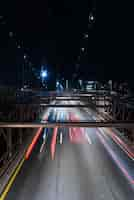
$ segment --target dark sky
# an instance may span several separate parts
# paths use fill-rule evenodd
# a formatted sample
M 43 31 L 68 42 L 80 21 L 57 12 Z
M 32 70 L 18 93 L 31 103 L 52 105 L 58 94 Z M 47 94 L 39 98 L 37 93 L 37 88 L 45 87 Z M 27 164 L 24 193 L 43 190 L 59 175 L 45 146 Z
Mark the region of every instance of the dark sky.
M 79 45 L 80 35 L 87 26 L 88 14 L 88 2 L 85 0 L 81 1 L 61 0 L 56 1 L 52 0 L 46 1 L 40 0 L 35 3 L 33 1 L 24 1 L 22 3 L 18 2 L 18 8 L 17 13 L 18 19 L 16 20 L 17 26 L 17 30 L 22 37 L 26 37 L 27 43 L 30 46 L 34 48 L 36 53 L 40 55 L 40 53 L 44 55 L 45 53 L 50 63 L 55 64 L 65 64 L 73 62 L 73 58 L 79 49 Z M 25 7 L 25 2 L 27 3 Z M 25 9 L 25 14 L 23 13 Z
M 16 41 L 11 41 L 8 37 L 8 30 L 13 31 L 16 35 L 14 40 L 18 39 L 19 41 L 23 41 L 23 46 L 27 48 L 32 61 L 38 65 L 45 59 L 48 63 L 55 67 L 60 71 L 64 70 L 68 74 L 72 72 L 78 56 L 80 52 L 80 48 L 85 44 L 88 48 L 85 56 L 81 58 L 80 65 L 80 72 L 84 77 L 94 79 L 107 79 L 111 78 L 120 80 L 121 79 L 133 79 L 133 18 L 130 3 L 121 1 L 122 0 L 116 1 L 84 0 L 40 0 L 36 1 L 30 0 L 17 1 L 13 0 L 4 0 L 0 2 L 0 15 L 4 15 L 6 20 L 6 25 L 0 25 L 0 53 L 1 51 L 0 59 L 1 71 L 10 71 L 10 75 L 14 73 L 19 58 L 19 54 L 15 48 L 14 43 Z M 88 15 L 92 10 L 95 16 L 95 21 L 92 28 L 88 29 Z M 89 40 L 85 42 L 82 38 L 82 34 L 87 31 L 89 34 Z

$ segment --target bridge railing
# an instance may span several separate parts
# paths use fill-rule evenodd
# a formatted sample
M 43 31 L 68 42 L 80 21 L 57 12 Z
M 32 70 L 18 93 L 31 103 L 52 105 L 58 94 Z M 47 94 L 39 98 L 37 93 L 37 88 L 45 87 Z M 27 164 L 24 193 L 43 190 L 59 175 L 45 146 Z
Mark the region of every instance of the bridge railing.
M 43 122 L 30 122 L 32 123 L 22 122 L 23 123 L 19 122 L 18 123 L 16 122 L 0 122 L 0 128 L 38 128 L 40 127 L 45 128 L 64 127 L 68 128 L 71 127 L 83 127 L 88 128 L 103 127 L 107 127 L 124 128 L 134 128 L 134 121 L 84 121 L 76 122 L 78 121 L 64 122 L 45 122 L 41 121 Z

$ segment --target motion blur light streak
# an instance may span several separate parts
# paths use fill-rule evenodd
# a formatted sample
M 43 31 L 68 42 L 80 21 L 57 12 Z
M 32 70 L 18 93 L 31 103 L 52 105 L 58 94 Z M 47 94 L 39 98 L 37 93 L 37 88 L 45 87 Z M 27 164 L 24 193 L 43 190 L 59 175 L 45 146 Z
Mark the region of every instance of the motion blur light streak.
M 85 135 L 89 144 L 92 144 L 91 140 L 88 134 L 86 133 Z
M 102 129 L 103 128 L 98 128 L 98 129 L 100 132 L 105 138 L 106 139 L 108 139 L 107 136 Z
M 76 143 L 83 143 L 87 142 L 87 137 L 86 136 L 83 128 L 70 128 L 70 132 L 69 135 L 70 133 L 71 142 Z M 76 113 L 74 116 L 74 114 L 70 112 L 70 115 L 69 116 L 71 121 L 79 121 L 79 117 L 77 116 L 76 118 Z M 90 143 L 89 140 L 88 142 Z
M 40 149 L 40 153 L 42 153 L 44 147 L 46 142 L 45 138 L 42 144 Z
M 53 133 L 51 145 L 51 157 L 53 161 L 54 159 L 54 158 L 56 147 L 56 142 L 58 130 L 58 127 L 55 127 Z
M 37 132 L 34 137 L 32 141 L 32 142 L 28 148 L 26 152 L 25 159 L 28 160 L 30 156 L 30 154 L 31 154 L 34 147 L 36 145 L 39 138 L 43 130 L 44 129 L 40 127 L 37 131 Z M 44 119 L 46 122 L 48 118 L 48 117 L 49 116 L 44 116 L 43 120 Z
M 115 154 L 105 141 L 98 131 L 97 130 L 97 135 L 99 138 L 101 142 L 102 143 L 109 154 L 115 162 L 124 175 L 128 180 L 131 184 L 134 184 L 134 180 L 133 179 L 129 174 L 128 172 L 120 162 L 117 158 L 117 156 Z
M 60 136 L 60 144 L 62 144 L 63 140 L 63 136 L 61 131 Z
M 46 133 L 48 129 L 46 128 L 45 128 L 43 136 L 43 142 L 40 149 L 40 154 L 42 152 L 46 142 Z
M 119 145 L 122 150 L 126 152 L 130 159 L 131 158 L 133 161 L 134 159 L 134 153 L 130 151 L 130 150 L 126 144 L 116 135 L 113 133 L 114 132 L 108 129 L 107 133 L 108 133 L 113 140 Z
M 45 147 L 41 147 L 43 140 L 43 130 L 34 151 L 33 151 L 31 159 L 27 162 L 25 162 L 21 172 L 16 178 L 14 185 L 8 195 L 7 200 L 13 199 L 18 200 L 26 199 L 33 200 L 43 200 L 44 198 L 50 200 L 55 199 L 86 200 L 90 199 L 95 200 L 101 199 L 106 200 L 133 200 L 134 186 L 133 162 L 107 134 L 100 132 L 98 128 L 63 128 L 58 126 L 54 129 L 50 128 L 47 133 Z M 56 109 L 52 108 L 47 120 L 51 122 L 53 120 L 61 122 L 65 120 L 70 121 L 69 114 L 72 115 L 72 119 L 77 121 L 84 120 L 92 120 L 93 113 L 91 112 L 89 116 L 84 109 L 75 108 L 73 109 L 67 108 L 63 109 L 59 108 Z M 60 104 L 62 102 L 56 102 L 56 104 Z M 36 188 L 32 183 L 36 183 Z
M 134 160 L 134 153 L 130 151 L 130 150 L 127 146 L 118 136 L 113 133 L 114 132 L 108 129 L 106 129 L 106 132 L 104 128 L 102 129 L 103 128 L 98 128 L 100 132 L 104 135 L 105 138 L 106 136 L 106 135 L 111 137 L 114 142 L 120 147 L 122 151 L 124 151 L 131 160 Z
M 29 159 L 30 155 L 31 154 L 33 149 L 37 142 L 42 132 L 43 128 L 39 128 L 36 134 L 33 139 L 33 140 L 28 149 L 26 153 L 25 158 L 27 161 Z
M 71 143 L 72 141 L 72 137 L 71 128 L 69 128 L 69 137 Z

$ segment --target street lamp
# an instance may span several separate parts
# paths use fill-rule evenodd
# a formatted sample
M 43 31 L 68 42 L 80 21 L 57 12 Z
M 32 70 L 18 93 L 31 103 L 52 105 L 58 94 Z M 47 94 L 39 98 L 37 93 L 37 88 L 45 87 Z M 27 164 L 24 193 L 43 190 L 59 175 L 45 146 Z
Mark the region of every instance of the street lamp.
M 47 78 L 48 74 L 47 70 L 43 70 L 41 73 L 41 77 L 44 79 Z
M 81 48 L 82 52 L 84 52 L 85 48 Z
M 40 75 L 42 81 L 42 85 L 46 87 L 47 87 L 46 84 L 46 80 L 48 76 L 48 71 L 45 69 L 46 70 L 42 69 Z
M 88 34 L 85 34 L 84 37 L 87 38 L 88 38 Z
M 27 58 L 26 54 L 24 54 L 24 60 Z
M 89 22 L 93 22 L 95 19 L 94 15 L 91 13 L 89 15 Z

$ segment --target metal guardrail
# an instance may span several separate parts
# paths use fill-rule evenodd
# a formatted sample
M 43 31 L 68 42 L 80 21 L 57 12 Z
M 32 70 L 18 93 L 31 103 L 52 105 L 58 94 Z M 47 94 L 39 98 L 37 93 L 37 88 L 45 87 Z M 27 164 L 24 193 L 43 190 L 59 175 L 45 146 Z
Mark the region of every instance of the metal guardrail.
M 60 127 L 80 127 L 87 128 L 103 127 L 107 127 L 124 128 L 134 128 L 134 121 L 102 121 L 92 122 L 91 120 L 90 122 L 88 121 L 72 122 L 49 122 L 43 121 L 40 123 L 35 123 L 37 122 L 32 123 L 22 122 L 23 123 L 19 122 L 18 123 L 10 122 L 6 122 L 0 123 L 0 128 L 37 128 L 41 127 L 46 128 L 53 128 L 57 126 Z
M 105 108 L 103 107 L 107 108 L 105 107 L 110 107 L 110 105 L 97 105 L 91 104 L 77 105 L 69 105 L 57 104 L 59 105 L 53 104 L 42 104 L 41 102 L 40 106 L 49 107 L 62 108 L 85 108 L 90 107 L 94 105 L 96 107 L 101 108 Z
M 93 103 L 89 104 L 79 105 L 71 105 L 59 104 L 55 105 L 57 104 L 47 104 L 39 102 L 40 103 L 35 103 L 23 104 L 25 103 L 17 104 L 14 105 L 23 105 L 26 106 L 24 105 L 38 106 L 36 105 L 41 106 L 48 108 L 48 107 L 61 108 L 87 108 L 93 106 L 94 106 L 98 108 L 110 107 L 112 105 L 108 104 L 110 105 L 94 105 Z
M 11 158 L 9 160 L 8 158 L 8 154 L 7 152 L 5 156 L 5 153 L 1 158 L 1 162 L 4 161 L 5 162 L 3 166 L 2 164 L 2 167 L 0 171 L 0 178 L 5 174 L 10 165 L 16 157 L 18 153 L 19 152 L 15 152 Z
M 8 152 L 4 153 L 0 158 L 0 165 L 1 167 L 1 163 L 8 158 Z M 0 171 L 1 171 L 1 170 L 0 169 Z

